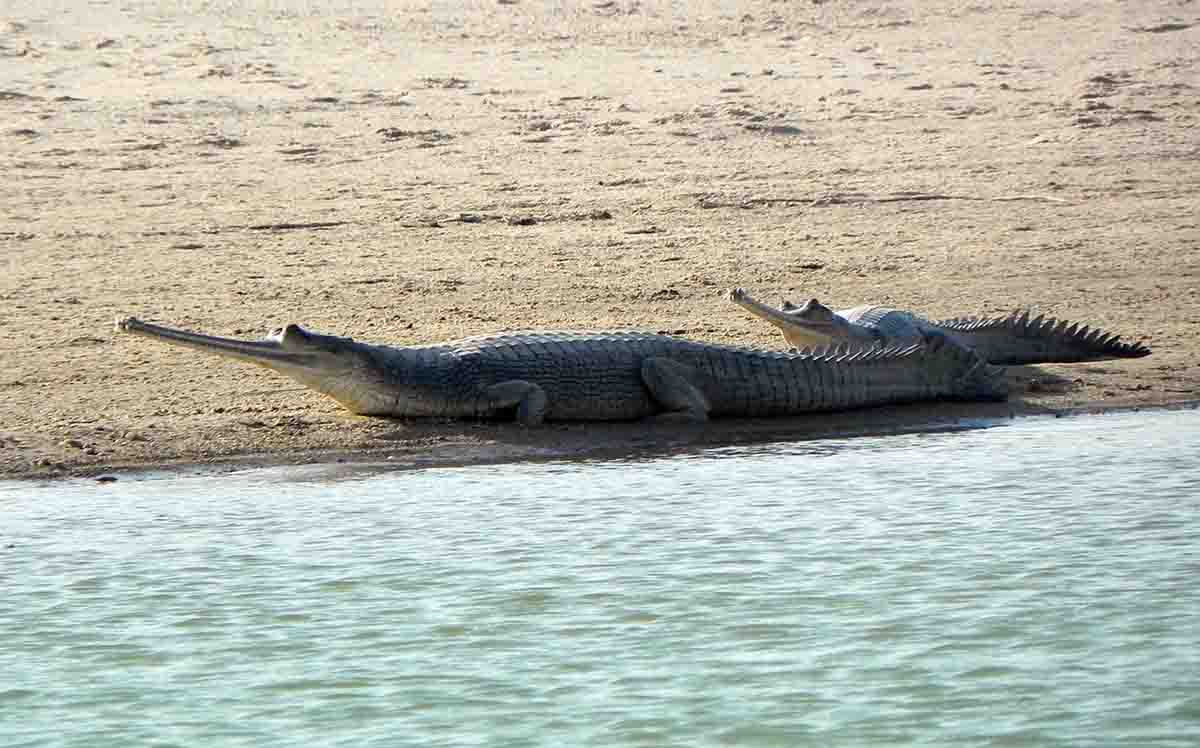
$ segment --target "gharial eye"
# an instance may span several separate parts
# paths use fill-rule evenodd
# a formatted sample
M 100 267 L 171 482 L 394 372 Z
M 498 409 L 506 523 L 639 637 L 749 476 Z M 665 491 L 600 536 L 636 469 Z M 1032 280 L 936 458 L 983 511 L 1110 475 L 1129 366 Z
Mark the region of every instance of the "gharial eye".
M 309 338 L 308 334 L 296 324 L 288 324 L 282 329 L 281 338 L 285 343 L 289 342 L 294 343 L 308 342 Z

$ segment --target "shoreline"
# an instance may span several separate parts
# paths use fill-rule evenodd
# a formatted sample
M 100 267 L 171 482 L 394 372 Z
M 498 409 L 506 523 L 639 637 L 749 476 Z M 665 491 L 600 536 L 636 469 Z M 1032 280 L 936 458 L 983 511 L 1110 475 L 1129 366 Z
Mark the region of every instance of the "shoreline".
M 483 423 L 468 424 L 491 435 L 493 440 L 474 443 L 449 441 L 432 454 L 420 443 L 385 446 L 229 454 L 206 459 L 178 458 L 163 462 L 131 462 L 107 464 L 83 464 L 56 470 L 0 473 L 0 481 L 20 482 L 83 479 L 137 479 L 151 474 L 216 476 L 228 473 L 268 468 L 344 466 L 347 470 L 370 469 L 392 471 L 549 461 L 558 462 L 646 459 L 727 447 L 928 433 L 943 433 L 997 427 L 1015 420 L 1072 418 L 1148 411 L 1163 412 L 1200 409 L 1200 399 L 1173 403 L 1114 405 L 1096 403 L 1059 410 L 1012 409 L 1011 404 L 967 403 L 897 406 L 775 419 L 734 419 L 697 426 L 645 426 L 634 423 L 551 424 L 540 432 L 507 424 Z M 589 434 L 580 433 L 599 426 L 603 440 L 589 444 Z M 813 426 L 808 420 L 832 415 L 837 423 Z M 907 407 L 923 412 L 905 421 L 902 413 Z M 946 410 L 963 411 L 939 416 L 928 411 Z M 449 436 L 462 430 L 446 427 Z M 801 425 L 809 427 L 807 431 L 796 430 Z M 547 446 L 554 439 L 559 446 Z M 856 426 L 843 422 L 857 420 Z
M 48 13 L 31 4 L 0 20 L 0 166 L 9 177 L 0 188 L 0 476 L 82 474 L 109 466 L 212 462 L 233 456 L 402 451 L 407 454 L 533 454 L 569 442 L 578 448 L 671 445 L 682 438 L 637 426 L 564 426 L 535 435 L 496 425 L 416 423 L 349 417 L 336 404 L 266 371 L 112 333 L 112 319 L 126 316 L 214 335 L 252 339 L 287 324 L 384 345 L 417 345 L 501 331 L 570 329 L 663 331 L 700 341 L 772 349 L 785 347 L 776 330 L 720 296 L 736 286 L 765 302 L 818 300 L 836 310 L 879 303 L 935 319 L 1003 315 L 1019 307 L 1145 342 L 1154 352 L 1144 359 L 1009 369 L 1012 398 L 997 414 L 1163 406 L 1200 400 L 1200 187 L 1195 134 L 1200 126 L 1200 25 L 1178 24 L 1177 8 L 1105 0 L 996 7 L 939 0 L 875 4 L 744 1 L 735 13 L 718 0 L 676 4 L 655 0 L 591 7 L 536 2 L 361 8 L 315 0 L 284 14 L 184 0 L 147 15 L 67 0 Z M 950 404 L 810 416 L 787 427 L 802 435 L 872 424 L 886 430 L 967 411 Z M 717 421 L 691 440 L 753 438 L 762 428 Z

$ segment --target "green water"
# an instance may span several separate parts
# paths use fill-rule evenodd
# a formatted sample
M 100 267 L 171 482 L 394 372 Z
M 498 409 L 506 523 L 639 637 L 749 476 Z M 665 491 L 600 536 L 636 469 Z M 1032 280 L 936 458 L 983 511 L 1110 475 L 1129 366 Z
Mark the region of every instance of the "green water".
M 0 486 L 0 746 L 461 746 L 1200 745 L 1200 413 L 1188 411 L 1032 421 L 979 431 L 781 444 L 635 462 L 529 464 L 335 475 L 331 469 L 282 469 L 229 475 Z

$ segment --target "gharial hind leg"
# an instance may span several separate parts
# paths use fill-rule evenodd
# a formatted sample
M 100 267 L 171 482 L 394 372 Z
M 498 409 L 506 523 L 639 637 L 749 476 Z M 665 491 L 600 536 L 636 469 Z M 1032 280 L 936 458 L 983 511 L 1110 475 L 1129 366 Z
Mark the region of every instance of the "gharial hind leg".
M 641 369 L 642 380 L 653 398 L 664 410 L 655 419 L 695 422 L 707 421 L 711 406 L 707 398 L 695 383 L 698 378 L 697 372 L 689 366 L 667 358 L 649 357 L 643 363 Z
M 491 406 L 498 410 L 516 406 L 516 423 L 527 426 L 536 426 L 544 422 L 548 405 L 548 399 L 544 389 L 537 384 L 523 380 L 511 380 L 490 385 L 485 391 Z

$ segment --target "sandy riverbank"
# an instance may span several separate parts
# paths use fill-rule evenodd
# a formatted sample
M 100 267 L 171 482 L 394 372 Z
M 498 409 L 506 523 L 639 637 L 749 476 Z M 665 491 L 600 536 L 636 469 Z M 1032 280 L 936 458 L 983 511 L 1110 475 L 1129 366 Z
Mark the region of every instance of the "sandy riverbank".
M 206 3 L 68 3 L 0 18 L 0 162 L 7 177 L 0 185 L 0 475 L 38 475 L 248 455 L 265 462 L 364 451 L 472 459 L 572 448 L 621 450 L 890 428 L 955 418 L 1176 403 L 1200 398 L 1200 223 L 1199 18 L 1186 4 L 1093 2 L 1017 4 L 697 2 L 682 16 L 666 2 L 595 2 L 567 11 L 557 3 L 520 1 L 431 10 L 419 3 L 273 3 L 269 12 L 229 3 L 221 16 Z M 839 308 L 874 300 L 938 317 L 997 313 L 1024 306 L 1145 340 L 1155 354 L 1142 360 L 1013 370 L 1014 400 L 1006 406 L 932 406 L 762 424 L 717 423 L 685 435 L 628 426 L 557 426 L 537 432 L 486 424 L 416 424 L 348 416 L 332 403 L 270 373 L 114 334 L 111 320 L 121 314 L 222 335 L 256 337 L 288 322 L 371 341 L 405 344 L 511 329 L 624 327 L 675 332 L 703 340 L 778 347 L 775 332 L 719 297 L 736 284 L 765 300 L 818 298 Z

